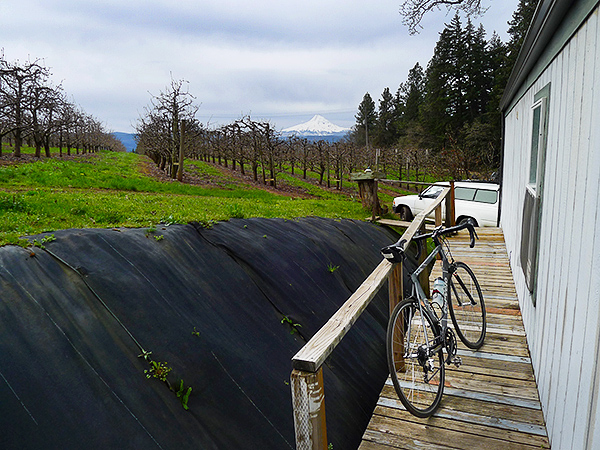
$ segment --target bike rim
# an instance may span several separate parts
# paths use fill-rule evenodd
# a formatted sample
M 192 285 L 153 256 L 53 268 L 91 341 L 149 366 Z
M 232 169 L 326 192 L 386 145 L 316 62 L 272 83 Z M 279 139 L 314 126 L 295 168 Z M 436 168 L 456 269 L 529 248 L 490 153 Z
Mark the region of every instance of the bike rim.
M 423 379 L 425 372 L 419 361 L 419 347 L 426 342 L 425 336 L 427 335 L 427 341 L 431 344 L 435 337 L 430 322 L 426 319 L 422 320 L 418 307 L 408 306 L 399 311 L 392 334 L 392 342 L 395 348 L 404 348 L 403 355 L 403 364 L 396 361 L 392 376 L 393 381 L 401 401 L 408 410 L 415 415 L 424 416 L 430 415 L 437 406 L 443 390 L 443 359 L 439 352 L 431 357 L 434 367 L 434 371 L 428 373 L 428 380 Z M 405 332 L 404 332 L 399 324 L 404 324 Z

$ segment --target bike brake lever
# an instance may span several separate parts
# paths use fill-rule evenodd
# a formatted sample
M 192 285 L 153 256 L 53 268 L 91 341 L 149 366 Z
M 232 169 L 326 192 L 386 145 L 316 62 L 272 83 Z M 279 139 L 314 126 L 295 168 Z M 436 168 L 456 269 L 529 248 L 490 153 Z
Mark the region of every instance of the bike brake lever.
M 474 248 L 475 244 L 475 238 L 479 239 L 479 238 L 475 230 L 475 228 L 471 222 L 470 221 L 467 225 L 467 228 L 470 234 L 470 248 Z
M 404 249 L 403 247 L 407 240 L 403 239 L 402 240 L 392 245 L 382 248 L 381 251 L 382 255 L 389 261 L 392 263 L 397 263 L 402 262 L 405 258 Z
M 422 244 L 421 240 L 417 240 L 416 242 L 417 246 L 417 252 L 416 259 L 418 260 L 420 259 L 423 248 L 423 244 Z

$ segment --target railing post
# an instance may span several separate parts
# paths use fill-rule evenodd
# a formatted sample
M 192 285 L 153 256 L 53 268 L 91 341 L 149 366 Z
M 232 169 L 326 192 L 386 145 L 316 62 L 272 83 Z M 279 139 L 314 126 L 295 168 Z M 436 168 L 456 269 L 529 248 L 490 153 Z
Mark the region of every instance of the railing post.
M 398 263 L 393 265 L 393 268 L 388 278 L 389 311 L 390 317 L 396 305 L 402 301 L 404 297 L 403 286 L 403 263 Z M 398 363 L 396 369 L 399 370 L 403 368 L 404 364 L 403 358 L 404 352 L 404 347 L 402 343 L 395 341 L 393 350 L 395 355 L 394 360 Z M 396 326 L 402 327 L 403 323 L 397 322 Z M 404 331 L 402 328 L 399 335 L 403 335 Z
M 318 368 L 320 369 L 315 373 L 297 370 L 293 370 L 291 376 L 291 383 L 296 443 L 296 450 L 327 450 L 327 441 L 325 411 L 323 375 L 322 368 Z
M 419 276 L 419 281 L 422 288 L 427 298 L 429 298 L 430 294 L 429 275 L 428 271 L 424 270 Z M 419 265 L 427 258 L 427 253 L 426 249 L 421 252 L 419 259 L 418 257 L 417 265 Z M 425 225 L 423 222 L 419 231 L 422 234 L 426 232 Z M 422 245 L 426 245 L 425 241 Z
M 446 197 L 445 201 L 446 209 L 446 216 L 445 223 L 446 227 L 450 227 L 455 225 L 455 190 L 454 181 L 450 181 L 450 193 Z
M 388 278 L 389 309 L 390 314 L 398 303 L 403 300 L 403 279 L 402 275 L 403 271 L 403 267 L 402 263 L 396 263 L 393 267 Z
M 436 227 L 442 225 L 442 207 L 440 203 L 435 209 L 435 225 Z

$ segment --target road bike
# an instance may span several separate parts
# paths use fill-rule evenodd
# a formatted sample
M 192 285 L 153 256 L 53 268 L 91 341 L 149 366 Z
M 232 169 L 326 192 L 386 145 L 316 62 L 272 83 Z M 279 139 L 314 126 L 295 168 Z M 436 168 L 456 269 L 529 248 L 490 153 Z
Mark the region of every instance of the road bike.
M 388 363 L 393 384 L 401 402 L 409 412 L 418 417 L 424 418 L 432 415 L 438 407 L 442 398 L 445 380 L 445 364 L 460 366 L 461 360 L 457 353 L 457 335 L 468 348 L 475 350 L 483 345 L 486 332 L 486 313 L 484 300 L 480 286 L 473 272 L 465 263 L 454 261 L 446 237 L 466 228 L 470 234 L 470 248 L 474 247 L 477 235 L 472 223 L 468 221 L 447 229 L 440 225 L 430 233 L 414 236 L 412 241 L 417 243 L 419 255 L 426 240 L 432 238 L 435 247 L 410 276 L 412 295 L 395 306 L 389 320 L 386 339 Z M 433 282 L 431 299 L 427 297 L 419 281 L 419 275 L 440 255 L 443 274 Z M 395 264 L 404 261 L 406 257 L 404 245 L 407 241 L 402 240 L 382 249 L 382 255 Z M 448 313 L 454 327 L 448 327 Z

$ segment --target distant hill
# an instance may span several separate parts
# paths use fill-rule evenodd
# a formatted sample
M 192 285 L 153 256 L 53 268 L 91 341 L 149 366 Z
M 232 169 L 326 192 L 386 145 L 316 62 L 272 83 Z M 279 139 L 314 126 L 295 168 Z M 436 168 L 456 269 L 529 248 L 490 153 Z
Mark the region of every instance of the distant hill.
M 281 133 L 283 137 L 296 136 L 306 138 L 312 141 L 317 140 L 325 140 L 329 142 L 334 142 L 342 139 L 347 136 L 351 129 L 338 126 L 334 124 L 322 116 L 320 115 L 315 115 L 311 120 L 282 130 Z
M 132 152 L 136 147 L 137 145 L 135 141 L 135 134 L 130 133 L 116 132 L 112 132 L 113 136 L 114 136 L 121 141 L 126 148 L 128 152 Z

